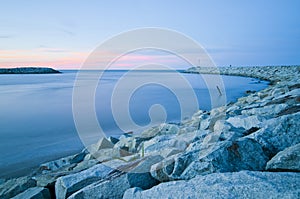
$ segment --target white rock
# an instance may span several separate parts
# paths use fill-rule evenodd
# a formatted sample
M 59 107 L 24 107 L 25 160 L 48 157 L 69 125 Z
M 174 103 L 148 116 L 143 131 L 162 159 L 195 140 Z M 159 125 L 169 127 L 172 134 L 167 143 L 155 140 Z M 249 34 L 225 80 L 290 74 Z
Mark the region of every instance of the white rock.
M 225 120 L 233 126 L 237 128 L 242 128 L 246 129 L 246 130 L 251 128 L 252 127 L 261 127 L 262 122 L 257 115 L 252 115 L 254 116 L 238 116 L 227 118 L 229 119 Z
M 146 154 L 149 153 L 154 153 L 159 152 L 166 149 L 173 148 L 183 151 L 188 145 L 189 144 L 182 139 L 177 139 L 175 135 L 174 136 L 166 135 L 162 135 L 151 139 L 152 140 L 147 141 L 143 143 L 144 147 L 144 150 Z M 140 151 L 142 150 L 141 148 Z
M 213 129 L 215 132 L 219 132 L 228 131 L 232 128 L 231 127 L 225 120 L 217 120 L 214 125 Z

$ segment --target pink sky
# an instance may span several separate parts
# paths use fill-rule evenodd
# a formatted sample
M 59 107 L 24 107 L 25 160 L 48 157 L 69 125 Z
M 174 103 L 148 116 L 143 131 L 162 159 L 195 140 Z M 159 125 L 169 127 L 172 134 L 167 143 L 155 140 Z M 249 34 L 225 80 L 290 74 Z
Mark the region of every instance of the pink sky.
M 54 53 L 46 49 L 38 49 L 30 51 L 20 50 L 0 50 L 0 68 L 22 67 L 23 66 L 43 66 L 52 67 L 57 69 L 70 68 L 79 68 L 87 56 L 87 53 L 83 52 L 71 52 L 65 51 Z
M 55 49 L 39 48 L 31 51 L 25 50 L 0 50 L 0 68 L 27 67 L 25 66 L 51 67 L 57 69 L 79 69 L 87 59 L 90 53 L 84 52 L 74 52 L 62 49 Z M 134 67 L 143 64 L 149 64 L 151 63 L 171 65 L 186 65 L 186 63 L 175 55 L 167 54 L 158 55 L 131 53 L 121 57 L 114 62 L 109 68 L 123 69 Z M 103 69 L 103 63 L 113 56 L 112 52 L 107 52 L 107 55 L 101 55 L 103 60 L 98 60 L 91 69 Z

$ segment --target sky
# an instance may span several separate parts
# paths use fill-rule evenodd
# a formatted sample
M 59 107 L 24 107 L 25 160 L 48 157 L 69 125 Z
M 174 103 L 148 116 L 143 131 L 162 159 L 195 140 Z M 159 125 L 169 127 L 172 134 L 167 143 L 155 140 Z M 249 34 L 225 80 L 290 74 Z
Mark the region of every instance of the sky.
M 208 1 L 196 0 L 185 1 L 173 0 L 132 0 L 122 1 L 110 0 L 64 1 L 14 0 L 6 1 L 2 0 L 0 6 L 0 68 L 27 66 L 47 66 L 59 69 L 80 69 L 92 51 L 108 39 L 120 33 L 139 28 L 152 27 L 164 28 L 177 31 L 193 39 L 203 46 L 217 66 L 286 65 L 300 65 L 300 1 L 294 0 L 279 1 L 275 0 L 257 1 L 240 1 L 236 0 L 220 1 L 212 0 Z M 178 68 L 182 68 L 185 62 L 176 62 L 170 54 L 147 52 L 130 54 L 120 59 L 117 68 L 128 68 L 142 60 L 150 60 L 170 65 L 174 64 Z

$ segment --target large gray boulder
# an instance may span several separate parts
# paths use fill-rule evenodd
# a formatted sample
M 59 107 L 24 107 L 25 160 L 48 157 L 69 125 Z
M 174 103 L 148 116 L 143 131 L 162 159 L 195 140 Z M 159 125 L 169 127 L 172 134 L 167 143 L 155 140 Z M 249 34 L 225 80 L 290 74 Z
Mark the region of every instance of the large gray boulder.
M 272 198 L 299 198 L 300 192 L 300 173 L 270 172 L 244 171 L 239 172 L 229 173 L 216 173 L 203 176 L 198 176 L 188 181 L 175 181 L 162 183 L 148 190 L 143 191 L 141 188 L 133 188 L 126 191 L 123 198 L 126 199 L 136 199 L 151 198 L 155 199 L 160 198 L 173 198 L 184 199 L 197 198 L 218 199 L 225 198 L 223 199 L 232 198 L 255 198 L 259 199 Z
M 227 121 L 229 123 L 234 127 L 237 128 L 243 128 L 247 130 L 253 127 L 260 127 L 262 123 L 262 119 L 257 116 L 258 115 L 253 115 L 251 116 L 237 116 L 228 118 Z
M 259 130 L 247 136 L 248 137 L 254 139 L 262 145 L 265 152 L 270 158 L 277 154 L 278 152 L 283 150 L 286 148 L 294 145 L 300 143 L 300 132 L 299 130 L 300 112 L 292 114 L 283 116 L 268 120 L 264 124 L 265 126 Z
M 92 184 L 76 192 L 69 197 L 69 199 L 83 199 L 96 198 L 94 199 L 101 198 L 105 198 L 109 199 L 109 198 L 113 199 L 122 198 L 125 191 L 130 188 L 133 187 L 142 187 L 146 189 L 153 187 L 153 186 L 158 184 L 158 182 L 153 179 L 148 173 L 121 173 L 121 174 L 114 177 L 110 177 L 109 179 L 100 181 Z
M 300 170 L 300 143 L 299 143 L 280 152 L 273 157 L 267 164 L 266 168 L 267 170 L 284 171 L 295 171 L 299 172 Z
M 43 187 L 32 187 L 12 198 L 13 199 L 49 199 L 51 198 L 50 193 L 48 189 Z
M 7 199 L 15 196 L 22 192 L 31 187 L 35 187 L 36 185 L 36 180 L 33 179 L 29 177 L 20 177 L 22 178 L 17 178 L 9 180 L 4 183 L 0 185 L 0 193 L 1 199 Z
M 127 175 L 123 173 L 119 172 L 121 173 L 116 173 L 115 176 L 109 176 L 109 179 L 100 181 L 92 184 L 76 192 L 69 197 L 69 199 L 86 199 L 93 198 L 97 199 L 108 198 L 122 198 L 122 197 L 127 188 L 133 187 L 131 185 L 133 178 L 131 178 Z
M 156 163 L 162 160 L 162 156 L 151 156 L 149 157 L 145 157 L 144 159 L 133 162 L 126 165 L 121 166 L 116 170 L 102 180 L 96 182 L 76 192 L 69 197 L 71 199 L 94 198 L 110 198 L 114 199 L 117 198 L 121 198 L 126 190 L 132 187 L 140 187 L 144 189 L 148 189 L 159 183 L 151 176 L 149 171 L 151 166 Z
M 56 198 L 59 199 L 63 199 L 68 197 L 68 196 L 84 187 L 89 185 L 106 177 L 109 173 L 113 171 L 113 169 L 109 167 L 102 164 L 98 164 L 86 170 L 73 174 L 65 176 L 58 178 L 55 184 L 55 190 Z
M 255 140 L 247 138 L 241 138 L 233 142 L 229 141 L 219 142 L 206 148 L 199 144 L 198 149 L 195 148 L 191 151 L 186 151 L 184 154 L 175 156 L 173 160 L 169 158 L 159 163 L 152 166 L 151 171 L 152 176 L 160 181 L 164 181 L 178 179 L 189 179 L 193 178 L 197 175 L 204 175 L 216 172 L 232 172 L 244 170 L 264 170 L 266 164 L 268 160 L 267 156 L 264 153 L 260 144 Z

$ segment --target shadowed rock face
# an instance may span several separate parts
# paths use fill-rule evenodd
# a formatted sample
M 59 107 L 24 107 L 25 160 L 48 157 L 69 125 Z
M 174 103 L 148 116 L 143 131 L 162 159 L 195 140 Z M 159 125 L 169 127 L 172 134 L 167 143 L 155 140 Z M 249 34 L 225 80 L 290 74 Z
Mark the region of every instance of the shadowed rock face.
M 51 68 L 47 68 L 33 67 L 25 67 L 23 68 L 14 68 L 0 69 L 0 74 L 45 74 L 56 73 L 60 73 L 60 72 Z
M 31 188 L 30 188 L 14 197 L 11 199 L 26 199 L 24 198 L 29 199 L 47 199 L 51 197 L 50 194 L 49 190 L 47 188 L 39 187 L 33 187 Z
M 289 147 L 284 150 L 280 152 L 271 159 L 267 164 L 266 169 L 272 171 L 294 171 L 299 172 L 300 170 L 300 143 L 290 147 Z
M 35 187 L 37 183 L 36 182 L 35 180 L 29 177 L 20 177 L 22 178 L 13 179 L 9 180 L 4 183 L 0 185 L 0 198 L 5 199 L 11 198 L 28 189 L 32 187 Z

